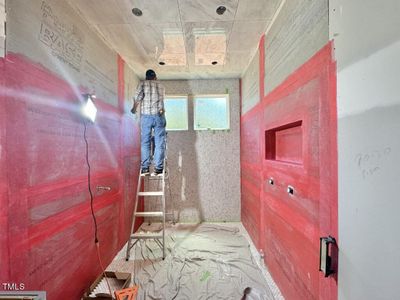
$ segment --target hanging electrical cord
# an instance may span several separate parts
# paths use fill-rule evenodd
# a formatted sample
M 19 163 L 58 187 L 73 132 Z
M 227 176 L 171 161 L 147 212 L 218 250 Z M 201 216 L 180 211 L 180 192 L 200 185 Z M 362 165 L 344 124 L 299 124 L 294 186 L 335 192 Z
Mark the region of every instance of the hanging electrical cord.
M 88 169 L 88 176 L 87 174 L 88 180 L 88 188 L 90 196 L 90 201 L 91 211 L 94 223 L 95 230 L 94 234 L 95 240 L 95 244 L 99 243 L 98 238 L 98 227 L 93 205 L 94 197 L 91 188 L 91 168 L 89 160 L 89 146 L 86 134 L 87 132 L 87 122 L 85 119 L 84 124 L 84 139 L 86 146 L 86 161 Z
M 111 297 L 112 297 L 112 293 L 109 282 L 107 277 L 101 260 L 99 244 L 98 235 L 98 226 L 96 218 L 94 211 L 93 200 L 94 202 L 94 197 L 91 188 L 91 168 L 89 160 L 89 145 L 86 133 L 87 133 L 87 122 L 88 121 L 84 120 L 84 139 L 86 147 L 86 156 L 85 154 L 88 171 L 88 188 L 90 196 L 90 200 L 91 212 L 93 218 L 95 230 L 94 233 L 94 240 L 96 247 L 97 255 L 102 272 L 107 284 Z

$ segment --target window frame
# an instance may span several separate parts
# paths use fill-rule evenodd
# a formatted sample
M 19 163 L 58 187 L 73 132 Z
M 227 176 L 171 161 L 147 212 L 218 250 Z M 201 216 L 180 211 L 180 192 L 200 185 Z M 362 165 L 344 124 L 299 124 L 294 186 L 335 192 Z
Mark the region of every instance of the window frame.
M 164 108 L 167 101 L 165 100 L 170 99 L 186 99 L 186 118 L 187 122 L 186 123 L 187 125 L 185 129 L 168 129 L 168 120 L 167 123 L 166 130 L 169 131 L 189 131 L 189 95 L 185 94 L 174 94 L 172 95 L 165 95 L 164 98 Z M 168 114 L 168 110 L 166 110 L 166 114 Z
M 231 129 L 230 112 L 230 98 L 228 93 L 224 94 L 196 94 L 192 95 L 193 107 L 193 130 L 198 131 L 224 131 L 229 130 Z M 226 110 L 227 124 L 227 128 L 196 128 L 196 107 L 197 103 L 196 98 L 225 98 L 226 100 Z

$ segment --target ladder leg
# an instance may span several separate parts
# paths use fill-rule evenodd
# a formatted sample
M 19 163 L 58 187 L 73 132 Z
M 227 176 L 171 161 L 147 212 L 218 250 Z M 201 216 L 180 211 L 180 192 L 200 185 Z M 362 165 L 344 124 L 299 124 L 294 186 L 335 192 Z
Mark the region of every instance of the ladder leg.
M 162 189 L 163 193 L 162 198 L 162 202 L 163 220 L 163 225 L 162 223 L 163 229 L 162 237 L 163 253 L 163 259 L 165 259 L 165 224 L 166 212 L 165 193 L 165 166 L 166 168 L 165 161 L 164 162 L 164 168 L 163 172 Z
M 139 199 L 138 193 L 140 192 L 141 186 L 141 172 L 139 172 L 139 175 L 137 188 L 135 202 L 133 217 L 130 234 L 128 241 L 128 243 L 126 253 L 126 261 L 128 261 L 130 257 L 130 252 L 132 245 L 132 235 L 134 232 L 134 228 L 136 219 L 136 215 Z
M 166 169 L 166 178 L 165 176 L 166 183 L 165 187 L 166 191 L 168 188 L 168 192 L 170 204 L 170 208 L 172 216 L 172 224 L 174 225 L 176 224 L 175 215 L 174 211 L 175 211 L 174 207 L 174 202 L 172 198 L 171 188 L 170 184 L 169 175 L 169 171 L 170 170 Z

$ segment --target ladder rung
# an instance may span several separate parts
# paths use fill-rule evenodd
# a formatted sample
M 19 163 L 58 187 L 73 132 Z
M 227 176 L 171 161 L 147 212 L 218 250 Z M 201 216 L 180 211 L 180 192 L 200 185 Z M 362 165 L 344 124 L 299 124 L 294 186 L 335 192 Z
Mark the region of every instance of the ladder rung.
M 163 237 L 162 233 L 135 233 L 131 235 L 131 238 L 136 239 L 159 239 Z
M 162 196 L 163 194 L 163 192 L 161 191 L 154 191 L 150 192 L 139 192 L 138 195 L 141 196 Z
M 160 175 L 156 176 L 149 176 L 145 178 L 148 178 L 150 180 L 162 180 L 164 176 L 163 175 Z
M 161 217 L 163 216 L 163 212 L 161 211 L 156 211 L 152 212 L 136 212 L 135 215 L 139 217 Z
M 149 177 L 151 179 L 162 179 L 164 175 L 162 174 L 152 175 L 151 173 L 143 174 L 141 172 L 140 176 L 143 177 Z

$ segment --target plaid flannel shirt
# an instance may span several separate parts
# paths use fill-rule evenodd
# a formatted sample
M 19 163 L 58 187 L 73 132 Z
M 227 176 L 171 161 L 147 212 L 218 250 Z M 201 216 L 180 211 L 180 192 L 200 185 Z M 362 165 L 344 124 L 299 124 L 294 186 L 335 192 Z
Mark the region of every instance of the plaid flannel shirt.
M 158 81 L 152 80 L 146 80 L 140 82 L 137 88 L 136 93 L 134 98 L 134 102 L 140 102 L 140 108 L 141 114 L 154 115 L 159 114 L 160 110 L 164 110 L 164 88 Z

